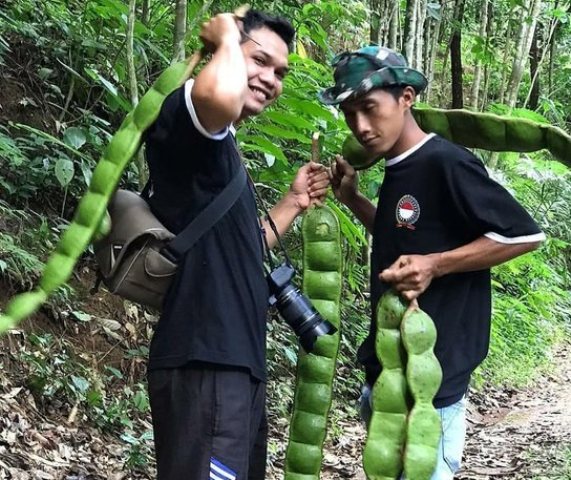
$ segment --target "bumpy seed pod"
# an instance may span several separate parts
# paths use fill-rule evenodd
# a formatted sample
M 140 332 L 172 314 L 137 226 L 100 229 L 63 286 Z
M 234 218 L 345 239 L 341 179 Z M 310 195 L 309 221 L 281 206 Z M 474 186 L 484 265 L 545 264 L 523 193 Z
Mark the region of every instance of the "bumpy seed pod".
M 561 129 L 548 124 L 544 124 L 526 119 L 502 116 L 465 110 L 448 110 L 428 108 L 415 108 L 413 114 L 420 127 L 427 132 L 434 132 L 449 140 L 469 148 L 478 148 L 496 151 L 530 152 L 547 148 L 555 158 L 567 166 L 571 168 L 571 136 Z M 349 135 L 344 144 L 342 153 L 346 160 L 358 170 L 369 168 L 381 159 L 369 155 L 353 136 Z
M 368 436 L 363 455 L 364 470 L 369 480 L 390 480 L 398 479 L 403 469 L 403 454 L 410 401 L 405 373 L 406 363 L 406 354 L 402 346 L 400 327 L 402 318 L 407 307 L 393 291 L 387 291 L 381 298 L 377 307 L 376 317 L 377 323 L 376 352 L 382 367 L 382 371 L 373 388 L 372 395 L 372 415 L 368 429 Z
M 168 95 L 187 80 L 196 65 L 202 57 L 200 53 L 196 53 L 190 60 L 174 64 L 162 73 L 134 110 L 128 114 L 106 148 L 94 171 L 87 191 L 79 203 L 71 223 L 61 238 L 53 255 L 48 259 L 37 289 L 17 296 L 7 305 L 5 312 L 0 318 L 0 333 L 11 328 L 24 318 L 36 311 L 52 292 L 65 284 L 71 275 L 76 263 L 93 238 L 99 238 L 107 233 L 110 227 L 106 213 L 106 208 L 124 170 L 140 147 L 143 133 L 157 118 L 163 101 Z
M 314 306 L 324 318 L 338 329 L 334 335 L 324 335 L 319 337 L 312 352 L 306 353 L 300 349 L 298 357 L 296 389 L 285 462 L 285 480 L 318 480 L 322 461 L 322 449 L 326 431 L 327 418 L 332 398 L 332 386 L 340 337 L 340 301 L 342 278 L 342 263 L 341 240 L 339 223 L 335 214 L 329 207 L 313 207 L 305 216 L 302 224 L 303 246 L 303 290 Z
M 406 375 L 409 389 L 414 399 L 414 405 L 409 415 L 406 439 L 406 446 L 404 458 L 404 468 L 406 480 L 429 480 L 433 474 L 437 461 L 438 446 L 441 434 L 441 424 L 439 415 L 433 405 L 433 400 L 440 386 L 442 379 L 442 370 L 433 350 L 436 341 L 437 333 L 435 326 L 430 316 L 420 309 L 409 309 L 402 318 L 401 329 L 402 341 L 407 352 L 407 360 Z

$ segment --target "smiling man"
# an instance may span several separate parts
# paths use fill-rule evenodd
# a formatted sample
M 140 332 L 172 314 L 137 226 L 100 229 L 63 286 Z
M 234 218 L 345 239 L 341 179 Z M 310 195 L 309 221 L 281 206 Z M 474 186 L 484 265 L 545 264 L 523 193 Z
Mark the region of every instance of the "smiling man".
M 269 294 L 263 268 L 263 234 L 270 248 L 276 241 L 274 234 L 258 219 L 253 188 L 248 184 L 228 212 L 195 245 L 178 263 L 177 275 L 167 295 L 151 345 L 148 377 L 159 480 L 197 480 L 218 479 L 261 480 L 265 478 L 266 445 L 265 391 L 266 373 L 265 355 L 266 321 Z M 146 134 L 146 151 L 150 174 L 146 195 L 153 212 L 173 233 L 180 233 L 228 184 L 243 167 L 234 136 L 234 126 L 248 117 L 259 114 L 281 94 L 283 80 L 288 68 L 288 51 L 294 32 L 288 21 L 251 10 L 239 21 L 233 14 L 218 14 L 202 26 L 201 39 L 213 56 L 196 77 L 165 99 L 159 118 Z M 270 213 L 280 234 L 285 232 L 295 218 L 313 203 L 323 200 L 328 185 L 327 170 L 320 165 L 310 163 L 300 168 L 288 192 Z
M 331 168 L 332 187 L 337 198 L 349 207 L 373 236 L 370 271 L 372 310 L 371 330 L 357 354 L 365 367 L 367 383 L 363 388 L 362 413 L 366 422 L 371 415 L 370 390 L 382 370 L 375 353 L 376 307 L 381 295 L 392 287 L 408 300 L 417 302 L 434 320 L 438 334 L 435 353 L 443 369 L 443 381 L 434 401 L 441 418 L 441 437 L 437 467 L 431 480 L 451 480 L 460 466 L 464 443 L 466 396 L 471 374 L 487 355 L 490 334 L 491 304 L 490 268 L 536 248 L 545 237 L 531 217 L 504 188 L 490 179 L 482 162 L 467 150 L 433 134 L 428 134 L 420 129 L 411 112 L 416 97 L 428 84 L 422 73 L 408 66 L 403 56 L 387 48 L 371 46 L 339 55 L 334 61 L 335 85 L 321 93 L 320 100 L 327 104 L 339 104 L 351 131 L 372 157 L 385 157 L 385 171 L 376 206 L 359 192 L 356 171 L 340 156 Z

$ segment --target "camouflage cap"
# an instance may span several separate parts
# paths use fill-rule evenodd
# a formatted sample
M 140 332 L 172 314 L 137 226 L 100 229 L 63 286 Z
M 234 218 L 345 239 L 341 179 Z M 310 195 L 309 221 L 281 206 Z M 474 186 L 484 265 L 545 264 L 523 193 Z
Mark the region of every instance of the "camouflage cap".
M 385 47 L 371 45 L 352 52 L 345 52 L 336 56 L 331 63 L 335 67 L 334 74 L 335 85 L 322 91 L 318 96 L 322 103 L 331 105 L 340 103 L 349 98 L 362 95 L 374 88 L 397 86 L 412 86 L 417 94 L 426 88 L 428 81 L 422 73 L 409 67 L 405 58 L 399 53 Z

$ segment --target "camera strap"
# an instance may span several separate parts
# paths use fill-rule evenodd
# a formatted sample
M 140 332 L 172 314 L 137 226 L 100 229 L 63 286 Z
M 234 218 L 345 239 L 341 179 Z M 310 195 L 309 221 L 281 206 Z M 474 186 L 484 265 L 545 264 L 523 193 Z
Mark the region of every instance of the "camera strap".
M 291 261 L 283 244 L 281 237 L 278 232 L 275 224 L 263 202 L 253 179 L 245 164 L 240 160 L 243 165 L 243 167 L 247 174 L 255 199 L 257 205 L 261 208 L 265 215 L 265 217 L 277 239 L 278 243 L 288 265 L 293 266 Z M 258 222 L 264 248 L 265 255 L 272 270 L 276 267 L 272 258 L 271 251 L 267 240 L 266 231 L 259 217 L 258 218 Z M 241 159 L 242 155 L 237 141 L 235 138 L 234 145 Z

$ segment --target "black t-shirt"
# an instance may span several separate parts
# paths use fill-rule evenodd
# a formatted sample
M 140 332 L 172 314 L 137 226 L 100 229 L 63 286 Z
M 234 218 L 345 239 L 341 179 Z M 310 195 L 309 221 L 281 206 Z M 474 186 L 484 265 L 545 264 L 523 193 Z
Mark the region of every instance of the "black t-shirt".
M 374 227 L 371 260 L 371 287 L 372 311 L 375 312 L 379 298 L 390 286 L 378 279 L 378 274 L 397 260 L 400 255 L 436 253 L 458 248 L 484 235 L 495 241 L 508 244 L 544 240 L 544 235 L 530 216 L 504 188 L 490 178 L 483 164 L 470 151 L 431 134 L 422 142 L 400 156 L 386 161 L 385 175 L 380 191 Z M 429 287 L 419 298 L 419 306 L 430 315 L 436 325 L 438 336 L 435 351 L 443 370 L 443 382 L 434 402 L 437 408 L 449 405 L 460 399 L 467 389 L 471 373 L 487 355 L 490 335 L 491 301 L 490 269 L 478 271 L 450 274 L 434 280 Z M 369 335 L 359 350 L 359 359 L 366 366 L 367 381 L 373 384 L 381 370 L 374 349 L 376 323 L 374 314 Z
M 202 237 L 182 259 L 165 301 L 160 319 L 151 344 L 149 369 L 176 368 L 191 362 L 203 362 L 247 368 L 255 378 L 266 381 L 265 357 L 266 317 L 268 305 L 268 289 L 263 269 L 263 246 L 252 187 L 247 185 L 238 200 L 218 223 Z M 152 211 L 173 233 L 178 233 L 202 211 L 231 180 L 241 165 L 240 157 L 230 128 L 212 136 L 200 124 L 191 101 L 192 80 L 166 98 L 158 119 L 148 131 L 146 138 L 146 152 L 151 181 L 148 198 Z

